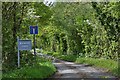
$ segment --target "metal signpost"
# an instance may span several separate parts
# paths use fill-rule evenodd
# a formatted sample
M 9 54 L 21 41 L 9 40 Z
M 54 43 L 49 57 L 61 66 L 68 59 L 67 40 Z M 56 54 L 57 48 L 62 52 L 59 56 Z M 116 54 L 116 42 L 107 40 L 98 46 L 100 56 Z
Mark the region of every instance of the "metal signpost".
M 36 44 L 35 39 L 35 34 L 38 34 L 38 26 L 30 26 L 30 34 L 33 34 L 33 38 L 34 50 L 34 55 L 36 55 L 36 51 L 35 48 Z
M 32 48 L 32 44 L 31 40 L 20 40 L 18 36 L 17 40 L 18 44 L 18 67 L 20 67 L 20 50 L 31 50 Z
M 17 38 L 18 46 L 18 55 L 17 53 L 18 57 L 18 67 L 20 67 L 20 50 L 31 50 L 32 48 L 32 41 L 30 40 L 20 40 L 18 36 Z M 34 34 L 33 38 L 34 42 L 33 40 L 34 46 L 34 55 L 36 55 L 35 46 L 35 34 L 38 34 L 38 26 L 30 26 L 30 34 Z

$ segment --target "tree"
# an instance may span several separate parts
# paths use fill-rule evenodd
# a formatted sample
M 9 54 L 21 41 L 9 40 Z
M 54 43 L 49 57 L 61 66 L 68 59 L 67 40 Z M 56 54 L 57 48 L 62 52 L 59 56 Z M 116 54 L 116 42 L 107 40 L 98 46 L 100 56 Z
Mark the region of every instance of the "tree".
M 22 22 L 25 15 L 26 15 L 26 11 L 24 10 L 28 9 L 25 7 L 29 5 L 26 3 L 12 2 L 14 3 L 7 2 L 3 2 L 2 9 L 2 26 L 3 26 L 2 30 L 3 36 L 2 34 L 3 38 L 2 40 L 3 44 L 2 42 L 3 49 L 2 51 L 3 55 L 2 53 L 3 63 L 3 69 L 11 69 L 15 67 L 16 67 L 17 61 L 17 54 L 16 56 L 17 50 L 17 44 L 16 46 L 17 41 L 17 37 L 21 32 L 22 34 L 22 29 L 21 25 L 22 27 Z

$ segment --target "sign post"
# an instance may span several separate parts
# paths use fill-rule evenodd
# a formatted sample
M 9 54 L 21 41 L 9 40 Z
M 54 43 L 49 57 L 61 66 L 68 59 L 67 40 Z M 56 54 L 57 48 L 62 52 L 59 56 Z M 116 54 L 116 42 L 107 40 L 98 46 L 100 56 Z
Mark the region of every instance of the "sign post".
M 20 66 L 20 57 L 19 46 L 19 37 L 17 37 L 18 47 L 18 69 Z
M 20 66 L 20 50 L 31 50 L 32 49 L 32 45 L 31 40 L 20 40 L 18 36 L 17 38 L 18 46 L 18 55 L 17 53 L 18 57 L 18 69 Z
M 35 38 L 35 34 L 38 34 L 38 26 L 30 26 L 30 34 L 33 34 L 33 38 L 34 50 L 34 55 L 36 55 L 36 48 L 35 50 L 36 45 Z
M 36 50 L 35 47 L 36 46 L 35 42 L 36 44 L 35 39 L 35 33 L 33 36 L 34 43 L 33 41 L 34 45 L 34 55 L 36 55 Z

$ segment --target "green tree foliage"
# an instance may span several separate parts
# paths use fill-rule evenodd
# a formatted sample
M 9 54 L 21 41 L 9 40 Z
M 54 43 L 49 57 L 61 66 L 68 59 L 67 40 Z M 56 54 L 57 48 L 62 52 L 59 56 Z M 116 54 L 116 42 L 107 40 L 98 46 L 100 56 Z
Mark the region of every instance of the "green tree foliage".
M 9 3 L 3 3 L 2 8 L 2 24 L 3 28 L 2 29 L 3 36 L 2 43 L 3 41 L 2 45 L 3 47 L 2 46 L 3 50 L 2 51 L 3 55 L 2 53 L 3 62 L 3 66 L 6 66 L 10 68 L 14 68 L 14 67 L 16 63 L 16 57 L 17 59 L 16 50 L 17 52 L 16 46 L 18 31 L 19 33 L 21 29 L 20 27 L 22 23 L 24 14 L 25 12 L 24 13 L 25 6 L 26 4 L 14 2 L 14 3 L 7 2 Z
M 20 38 L 24 37 L 27 33 L 28 31 L 26 30 L 29 30 L 29 27 L 26 27 L 25 24 L 24 19 L 26 15 L 27 11 L 29 7 L 29 3 L 25 3 L 11 2 L 3 2 L 2 7 L 2 31 L 3 35 L 2 40 L 3 44 L 2 42 L 2 51 L 3 55 L 2 53 L 3 63 L 3 70 L 7 71 L 5 70 L 9 69 L 7 70 L 11 69 L 15 69 L 13 68 L 17 67 L 17 36 L 21 37 Z M 22 55 L 21 56 L 22 58 Z
M 56 34 L 58 35 L 56 39 L 55 36 L 57 35 L 52 35 L 53 37 L 45 37 L 50 39 L 54 37 L 54 39 L 54 40 L 50 40 L 50 44 L 52 41 L 54 42 L 53 45 L 50 45 L 54 48 L 51 50 L 56 51 L 58 45 L 59 47 L 58 53 L 59 52 L 63 54 L 64 54 L 64 50 L 66 54 L 78 54 L 81 56 L 97 58 L 114 59 L 116 60 L 118 58 L 119 42 L 119 34 L 120 30 L 119 21 L 120 21 L 118 16 L 120 12 L 118 11 L 119 9 L 119 3 L 114 2 L 116 3 L 114 3 L 57 3 L 57 5 L 56 6 L 51 8 L 51 9 L 53 12 L 53 14 L 51 18 L 50 25 L 52 26 L 54 26 L 50 28 L 53 30 L 48 30 L 47 35 L 51 35 L 49 32 L 54 34 L 58 33 Z M 59 32 L 54 31 L 53 28 L 54 27 L 57 31 Z M 58 41 L 58 43 L 55 42 Z M 47 29 L 46 27 L 45 29 Z
M 3 63 L 7 69 L 8 66 L 10 68 L 16 65 L 17 61 L 16 62 L 17 54 L 16 56 L 17 46 L 16 44 L 17 40 L 16 41 L 18 35 L 19 37 L 23 39 L 27 38 L 32 39 L 32 37 L 29 33 L 29 26 L 32 25 L 38 25 L 39 29 L 39 33 L 36 37 L 37 46 L 35 47 L 41 48 L 48 51 L 57 52 L 60 54 L 71 54 L 78 55 L 86 57 L 100 58 L 111 59 L 117 60 L 120 46 L 119 45 L 120 37 L 119 39 L 120 33 L 120 16 L 119 18 L 120 12 L 120 4 L 119 2 L 99 3 L 82 3 L 78 2 L 74 3 L 65 2 L 67 3 L 60 2 L 56 3 L 56 5 L 52 7 L 45 6 L 42 2 L 38 3 L 21 3 L 15 2 L 11 3 L 7 2 L 4 2 L 2 6 L 2 21 L 3 29 L 2 27 L 3 38 L 3 42 L 2 46 L 3 50 Z
M 48 7 L 45 6 L 42 2 L 40 3 L 31 3 L 23 2 L 25 3 L 17 2 L 3 2 L 2 7 L 2 31 L 3 35 L 1 36 L 3 36 L 2 43 L 3 41 L 2 45 L 2 49 L 3 47 L 2 52 L 3 53 L 2 56 L 3 70 L 6 71 L 11 69 L 15 69 L 13 68 L 17 67 L 17 36 L 21 37 L 19 38 L 22 39 L 32 39 L 32 35 L 29 34 L 29 26 L 32 25 L 36 25 L 40 26 L 48 24 L 49 20 L 49 19 L 51 16 L 51 12 Z M 29 64 L 31 61 L 32 56 L 30 52 L 22 51 L 21 54 L 21 64 L 24 65 L 28 63 L 28 59 L 29 60 Z M 40 29 L 43 27 L 39 28 L 41 27 L 38 28 Z M 29 59 L 27 58 L 31 58 Z
M 120 17 L 118 15 L 120 14 L 120 10 L 119 9 L 120 3 L 118 2 L 114 3 L 116 2 L 112 2 L 110 3 L 100 3 L 102 4 L 98 3 L 92 3 L 93 8 L 96 10 L 96 14 L 95 15 L 97 19 L 98 19 L 106 32 L 106 36 L 107 40 L 106 38 L 107 41 L 103 44 L 106 45 L 103 49 L 104 53 L 105 54 L 107 58 L 112 58 L 117 59 L 119 47 L 118 43 L 119 45 L 120 36 L 119 38 L 120 34 L 120 30 L 119 32 L 120 28 L 120 23 L 119 25 L 120 21 Z M 103 37 L 105 37 L 104 35 Z

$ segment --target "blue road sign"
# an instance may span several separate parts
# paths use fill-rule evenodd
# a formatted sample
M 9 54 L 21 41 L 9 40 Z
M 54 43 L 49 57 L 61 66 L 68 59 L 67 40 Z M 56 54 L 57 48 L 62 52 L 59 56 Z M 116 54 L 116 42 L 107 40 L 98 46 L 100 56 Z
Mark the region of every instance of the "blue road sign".
M 31 50 L 32 48 L 32 44 L 31 40 L 19 40 L 18 43 L 18 50 Z
M 17 53 L 18 57 L 18 67 L 20 67 L 20 51 L 19 50 L 31 50 L 32 48 L 32 44 L 31 40 L 20 40 L 18 36 L 17 39 L 18 45 L 18 55 Z
M 30 26 L 30 34 L 38 34 L 38 26 Z

